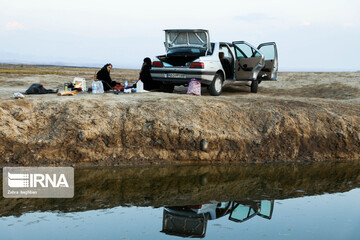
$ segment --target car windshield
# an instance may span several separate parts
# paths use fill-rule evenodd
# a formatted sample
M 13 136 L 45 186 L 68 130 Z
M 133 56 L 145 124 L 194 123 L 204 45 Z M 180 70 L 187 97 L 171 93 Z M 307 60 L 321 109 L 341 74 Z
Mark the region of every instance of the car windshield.
M 176 49 L 172 49 L 168 51 L 168 55 L 171 54 L 175 55 L 176 54 L 197 54 L 195 55 L 201 54 L 205 54 L 205 50 L 204 49 L 192 48 L 180 48 Z
M 178 48 L 170 49 L 167 54 L 169 56 L 181 56 L 185 55 L 192 56 L 205 56 L 206 52 L 206 49 L 192 48 L 186 47 L 188 48 Z M 208 52 L 207 55 L 211 55 L 215 46 L 215 44 L 213 43 L 211 43 L 211 52 Z

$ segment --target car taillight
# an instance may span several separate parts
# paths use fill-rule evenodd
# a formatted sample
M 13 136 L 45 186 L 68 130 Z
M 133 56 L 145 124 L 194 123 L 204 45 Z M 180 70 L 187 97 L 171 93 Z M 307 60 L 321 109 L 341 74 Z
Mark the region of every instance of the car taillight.
M 202 205 L 189 205 L 190 208 L 195 209 L 201 209 Z
M 152 63 L 152 67 L 156 67 L 160 68 L 163 67 L 163 63 L 160 61 L 155 61 Z
M 190 68 L 196 68 L 203 69 L 204 67 L 204 63 L 202 62 L 194 62 L 190 64 Z

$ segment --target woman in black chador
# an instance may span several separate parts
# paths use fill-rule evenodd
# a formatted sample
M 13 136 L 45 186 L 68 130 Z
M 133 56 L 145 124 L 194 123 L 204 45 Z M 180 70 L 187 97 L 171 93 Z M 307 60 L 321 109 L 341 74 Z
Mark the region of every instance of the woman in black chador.
M 151 59 L 147 57 L 143 60 L 143 64 L 139 75 L 139 80 L 140 78 L 144 85 L 144 89 L 149 91 L 153 89 L 159 89 L 160 87 L 159 83 L 155 81 L 153 81 L 150 73 L 151 65 L 152 65 L 151 60 Z
M 107 63 L 97 72 L 96 77 L 97 79 L 102 81 L 104 89 L 104 91 L 106 91 L 111 90 L 114 86 L 118 84 L 122 85 L 122 84 L 112 80 L 110 76 L 110 72 L 112 68 L 112 64 L 108 63 Z

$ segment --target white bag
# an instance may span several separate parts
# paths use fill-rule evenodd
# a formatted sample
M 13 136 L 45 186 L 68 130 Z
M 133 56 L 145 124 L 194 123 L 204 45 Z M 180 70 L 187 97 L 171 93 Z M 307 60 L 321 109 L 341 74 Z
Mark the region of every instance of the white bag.
M 104 91 L 103 84 L 101 80 L 96 81 L 94 80 L 92 84 L 92 92 L 93 94 L 97 94 L 104 93 Z
M 87 91 L 86 84 L 86 82 L 85 78 L 83 78 L 75 77 L 73 81 L 74 88 L 78 88 L 77 89 L 81 88 L 83 92 Z

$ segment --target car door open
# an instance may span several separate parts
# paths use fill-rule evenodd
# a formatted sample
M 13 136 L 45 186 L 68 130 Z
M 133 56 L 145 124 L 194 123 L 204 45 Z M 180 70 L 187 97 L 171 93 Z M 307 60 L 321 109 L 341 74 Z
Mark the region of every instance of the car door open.
M 263 67 L 258 75 L 257 79 L 260 80 L 277 80 L 278 70 L 278 57 L 277 48 L 275 42 L 266 42 L 268 43 L 263 43 L 258 46 L 258 48 L 265 57 L 265 66 Z
M 235 68 L 235 76 L 236 80 L 256 80 L 258 75 L 258 74 L 265 64 L 264 59 L 264 55 L 254 47 L 248 43 L 244 41 L 237 41 L 233 43 L 235 50 L 236 59 Z

